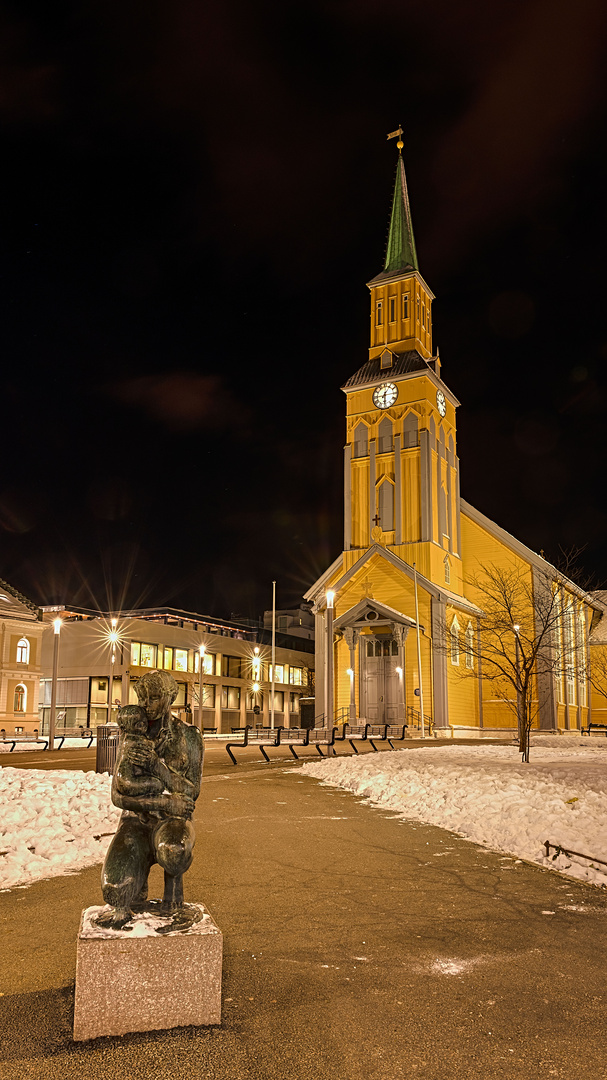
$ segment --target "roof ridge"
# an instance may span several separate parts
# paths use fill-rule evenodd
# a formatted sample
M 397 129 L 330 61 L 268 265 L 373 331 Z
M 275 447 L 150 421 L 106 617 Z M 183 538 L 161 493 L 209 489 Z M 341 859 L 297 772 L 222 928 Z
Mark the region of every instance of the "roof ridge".
M 17 590 L 3 579 L 0 578 L 0 587 L 9 592 L 12 596 L 38 615 L 40 608 L 39 606 Z

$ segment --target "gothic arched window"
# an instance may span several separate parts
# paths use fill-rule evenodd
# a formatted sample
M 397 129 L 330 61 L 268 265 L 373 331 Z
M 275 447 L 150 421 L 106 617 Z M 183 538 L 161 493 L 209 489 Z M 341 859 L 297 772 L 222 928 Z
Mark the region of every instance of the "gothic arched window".
M 469 620 L 465 635 L 465 643 L 466 665 L 468 669 L 474 669 L 474 630 L 471 622 Z
M 384 532 L 391 532 L 394 528 L 394 485 L 387 477 L 380 485 L 378 491 L 378 511 L 381 527 Z
M 393 447 L 393 428 L 391 420 L 387 417 L 384 417 L 378 428 L 378 453 L 392 452 Z
M 417 446 L 419 441 L 418 434 L 418 418 L 416 414 L 410 411 L 405 418 L 403 427 L 404 443 L 404 448 Z
M 354 436 L 354 457 L 363 457 L 368 455 L 368 428 L 361 420 L 355 429 Z
M 450 628 L 450 652 L 451 664 L 455 666 L 459 665 L 460 648 L 459 641 L 459 635 L 460 627 L 456 616 L 454 616 Z

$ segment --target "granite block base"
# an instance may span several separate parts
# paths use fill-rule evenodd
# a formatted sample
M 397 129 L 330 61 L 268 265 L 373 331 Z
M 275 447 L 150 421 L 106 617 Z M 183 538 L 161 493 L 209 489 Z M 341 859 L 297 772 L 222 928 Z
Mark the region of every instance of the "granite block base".
M 90 906 L 83 913 L 78 937 L 74 1026 L 74 1041 L 83 1041 L 103 1036 L 119 1036 L 127 1033 L 165 1029 L 189 1025 L 215 1025 L 221 1023 L 222 934 L 203 905 L 189 905 L 199 910 L 200 918 L 188 930 L 167 931 L 168 920 L 146 912 L 135 915 L 131 923 L 119 931 L 100 929 L 91 920 L 107 908 Z

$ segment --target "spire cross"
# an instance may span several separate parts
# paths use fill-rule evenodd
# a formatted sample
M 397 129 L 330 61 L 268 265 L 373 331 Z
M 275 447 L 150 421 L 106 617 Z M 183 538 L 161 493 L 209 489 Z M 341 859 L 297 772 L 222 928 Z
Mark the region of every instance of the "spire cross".
M 391 133 L 387 134 L 387 141 L 398 136 L 397 148 L 398 146 L 399 153 L 401 153 L 404 145 L 402 139 L 403 130 L 401 125 L 399 123 L 399 127 Z

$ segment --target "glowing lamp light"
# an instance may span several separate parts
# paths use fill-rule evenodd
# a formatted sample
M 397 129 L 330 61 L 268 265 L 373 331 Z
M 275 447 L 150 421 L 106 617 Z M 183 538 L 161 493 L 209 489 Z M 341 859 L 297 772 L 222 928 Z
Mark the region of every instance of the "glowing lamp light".
M 327 608 L 332 609 L 334 605 L 335 593 L 333 590 L 328 590 L 326 593 L 326 598 Z
M 403 669 L 400 667 L 396 667 L 395 669 L 396 673 L 400 676 L 402 676 L 403 672 Z
M 260 689 L 260 684 L 256 682 L 255 681 L 252 688 L 254 693 L 258 693 Z
M 351 678 L 354 674 L 354 671 L 350 668 L 347 669 L 347 673 Z
M 114 644 L 118 641 L 119 637 L 119 635 L 117 631 L 114 630 L 109 633 L 108 638 L 110 642 L 110 643 Z
M 254 651 L 254 655 L 257 656 L 258 656 L 260 651 L 259 646 L 255 646 Z
M 59 617 L 53 620 L 53 626 L 55 635 L 59 635 L 61 630 L 62 624 L 62 619 Z
M 516 624 L 514 624 L 513 627 L 514 632 L 517 633 L 520 631 L 520 625 Z

